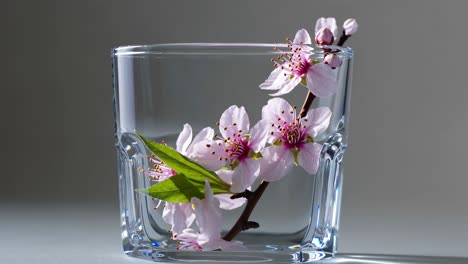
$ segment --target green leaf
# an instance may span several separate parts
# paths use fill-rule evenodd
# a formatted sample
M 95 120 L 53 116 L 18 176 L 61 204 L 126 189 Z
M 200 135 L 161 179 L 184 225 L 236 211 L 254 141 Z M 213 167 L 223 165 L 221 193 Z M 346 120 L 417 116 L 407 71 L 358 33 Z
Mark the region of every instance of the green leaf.
M 180 176 L 170 182 L 165 182 L 176 176 L 173 176 L 166 180 L 155 185 L 154 190 L 147 194 L 166 201 L 170 201 L 167 199 L 184 200 L 180 197 L 187 196 L 185 200 L 190 201 L 190 195 L 196 195 L 194 197 L 199 197 L 200 195 L 196 196 L 197 192 L 194 190 L 198 190 L 204 198 L 203 192 L 205 183 L 205 179 L 208 179 L 211 187 L 215 193 L 230 193 L 230 185 L 221 180 L 215 173 L 208 170 L 184 156 L 172 148 L 166 145 L 157 143 L 147 139 L 139 135 L 147 147 L 163 162 Z M 166 194 L 157 195 L 154 193 L 162 190 Z M 177 185 L 185 190 L 180 190 L 177 193 Z M 186 178 L 183 180 L 178 178 Z M 153 186 L 148 189 L 148 190 L 154 187 Z
M 165 201 L 174 203 L 181 202 L 185 203 L 190 201 L 192 197 L 196 197 L 203 200 L 204 196 L 203 190 L 204 189 L 200 190 L 199 184 L 195 184 L 189 181 L 183 174 L 178 174 L 173 176 L 146 189 L 140 190 L 136 190 L 152 197 L 160 199 Z
M 205 184 L 200 182 L 193 182 L 188 179 L 185 175 L 181 174 L 176 174 L 163 181 L 156 184 L 146 189 L 142 189 L 136 190 L 145 194 L 158 199 L 173 203 L 185 203 L 190 202 L 192 197 L 196 197 L 202 200 L 205 196 L 204 191 Z M 229 193 L 225 189 L 217 187 L 212 187 L 213 193 L 218 194 Z

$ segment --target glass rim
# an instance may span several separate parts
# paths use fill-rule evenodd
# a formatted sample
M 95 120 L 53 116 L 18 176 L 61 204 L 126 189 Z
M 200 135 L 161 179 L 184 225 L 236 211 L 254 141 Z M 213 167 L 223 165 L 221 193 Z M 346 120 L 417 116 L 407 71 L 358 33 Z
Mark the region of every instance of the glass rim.
M 287 44 L 283 43 L 165 43 L 161 44 L 121 46 L 112 49 L 112 57 L 128 56 L 157 55 L 265 55 L 272 54 L 274 55 L 289 52 Z M 331 53 L 348 58 L 353 58 L 353 52 L 352 48 L 332 45 L 325 45 L 307 44 L 306 46 L 310 48 L 309 52 L 313 56 L 319 56 L 325 54 L 325 49 L 327 53 Z M 278 48 L 277 50 L 273 48 Z

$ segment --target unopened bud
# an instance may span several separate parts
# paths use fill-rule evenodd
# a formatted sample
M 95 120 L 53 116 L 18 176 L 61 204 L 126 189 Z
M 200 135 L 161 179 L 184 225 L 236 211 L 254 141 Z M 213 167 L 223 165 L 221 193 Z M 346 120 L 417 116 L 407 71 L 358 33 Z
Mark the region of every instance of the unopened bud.
M 355 19 L 351 18 L 350 18 L 346 20 L 343 25 L 343 28 L 346 36 L 350 36 L 354 34 L 358 29 L 358 24 Z
M 337 68 L 337 67 L 341 66 L 342 62 L 341 58 L 334 54 L 329 54 L 327 55 L 326 55 L 323 62 L 328 65 L 333 69 Z
M 317 19 L 315 27 L 315 33 L 317 34 L 320 29 L 325 28 L 329 29 L 333 34 L 334 38 L 337 38 L 338 34 L 338 29 L 335 18 L 331 17 L 326 18 L 322 17 L 318 19 Z
M 329 45 L 333 44 L 334 40 L 334 36 L 332 32 L 329 29 L 325 28 L 321 28 L 321 29 L 317 31 L 315 38 L 316 43 L 320 45 Z

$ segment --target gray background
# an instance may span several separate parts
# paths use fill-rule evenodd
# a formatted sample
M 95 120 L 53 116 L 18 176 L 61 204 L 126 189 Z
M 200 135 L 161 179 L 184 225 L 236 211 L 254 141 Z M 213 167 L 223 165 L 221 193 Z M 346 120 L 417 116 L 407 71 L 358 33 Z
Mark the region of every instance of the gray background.
M 12 262 L 16 259 L 10 248 L 32 242 L 43 247 L 36 257 L 54 255 L 49 246 L 69 244 L 74 252 L 88 241 L 112 241 L 107 255 L 87 248 L 91 255 L 120 259 L 116 164 L 113 143 L 113 116 L 110 49 L 120 45 L 177 42 L 280 42 L 303 26 L 312 32 L 317 16 L 335 16 L 341 21 L 348 17 L 355 17 L 361 26 L 359 32 L 347 43 L 355 49 L 350 148 L 347 154 L 341 228 L 340 252 L 468 256 L 468 180 L 466 168 L 468 140 L 467 106 L 468 94 L 465 80 L 468 72 L 466 44 L 468 40 L 468 1 L 462 1 L 147 1 L 8 1 L 2 8 L 1 74 L 2 88 L 0 103 L 2 126 L 1 132 L 0 234 L 3 253 Z M 79 240 L 65 240 L 68 232 L 80 232 Z M 76 219 L 69 223 L 62 219 Z M 50 224 L 54 219 L 61 224 Z

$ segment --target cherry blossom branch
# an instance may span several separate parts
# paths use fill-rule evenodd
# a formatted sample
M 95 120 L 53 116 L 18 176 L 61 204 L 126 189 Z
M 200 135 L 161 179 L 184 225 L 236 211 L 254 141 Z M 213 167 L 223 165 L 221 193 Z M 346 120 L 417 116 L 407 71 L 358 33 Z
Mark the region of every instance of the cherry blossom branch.
M 230 199 L 234 199 L 243 197 L 248 199 L 246 206 L 238 219 L 234 225 L 231 230 L 222 238 L 227 241 L 230 241 L 242 231 L 247 230 L 251 228 L 258 228 L 259 224 L 255 222 L 249 221 L 249 218 L 259 200 L 270 183 L 264 180 L 254 192 L 247 190 L 241 193 L 235 194 Z M 311 106 L 313 101 L 316 97 L 309 91 L 300 112 L 300 116 L 302 117 L 306 116 Z
M 242 197 L 247 199 L 247 203 L 246 206 L 238 219 L 231 229 L 225 235 L 223 239 L 227 241 L 231 241 L 235 237 L 242 231 L 247 230 L 253 228 L 258 228 L 259 224 L 255 222 L 249 220 L 250 216 L 259 200 L 270 183 L 266 181 L 262 181 L 262 182 L 259 186 L 254 192 L 247 190 L 243 192 L 232 195 L 231 199 L 241 198 Z M 300 117 L 305 117 L 307 114 L 316 96 L 312 93 L 309 90 L 306 97 L 300 112 Z M 342 46 L 350 36 L 346 35 L 344 30 L 336 46 Z
M 350 36 L 351 35 L 347 35 L 346 36 L 345 31 L 343 31 L 338 41 L 337 46 L 343 46 L 343 45 L 347 40 Z
M 306 98 L 300 112 L 300 116 L 301 118 L 306 116 L 312 104 L 312 103 L 316 96 L 312 93 L 309 90 L 306 97 Z
M 251 228 L 258 228 L 260 225 L 253 226 L 248 223 L 255 223 L 248 221 L 251 214 L 257 203 L 262 195 L 269 184 L 267 181 L 263 181 L 255 191 L 251 192 L 251 196 L 248 199 L 246 206 L 237 221 L 231 229 L 223 238 L 225 241 L 230 241 L 242 231 Z
M 234 194 L 229 198 L 232 199 L 243 198 L 250 199 L 253 195 L 255 193 L 249 190 L 245 190 L 244 192 Z
M 306 99 L 303 105 L 300 113 L 300 117 L 305 117 L 312 103 L 316 96 L 309 91 L 306 97 Z M 343 30 L 342 35 L 341 35 L 337 44 L 337 46 L 343 46 L 344 44 L 348 39 L 351 35 L 347 35 L 345 30 Z M 325 55 L 326 55 L 329 50 L 325 50 Z

